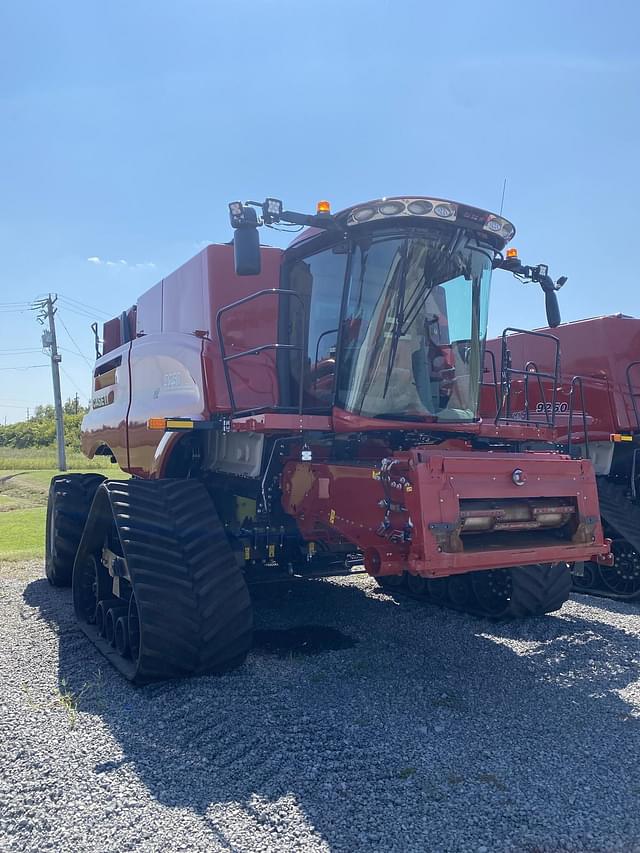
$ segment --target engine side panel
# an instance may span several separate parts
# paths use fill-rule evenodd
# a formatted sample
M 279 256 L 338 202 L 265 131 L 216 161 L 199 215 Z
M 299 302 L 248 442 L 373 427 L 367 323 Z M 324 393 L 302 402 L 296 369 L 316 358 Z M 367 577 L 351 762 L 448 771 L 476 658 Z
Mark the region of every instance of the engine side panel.
M 130 357 L 131 373 L 131 402 L 128 417 L 129 461 L 129 471 L 139 477 L 162 476 L 163 463 L 156 452 L 165 434 L 160 430 L 150 430 L 147 425 L 148 418 L 181 417 L 201 420 L 208 417 L 204 386 L 202 359 L 202 340 L 194 335 L 178 333 L 164 333 L 139 338 L 132 344 Z M 166 449 L 172 446 L 167 442 Z

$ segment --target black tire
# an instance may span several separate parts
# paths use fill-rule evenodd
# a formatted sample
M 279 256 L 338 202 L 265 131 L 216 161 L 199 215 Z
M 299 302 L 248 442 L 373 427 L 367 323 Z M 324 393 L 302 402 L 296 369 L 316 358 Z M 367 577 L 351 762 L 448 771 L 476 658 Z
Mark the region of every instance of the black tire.
M 537 564 L 515 567 L 511 568 L 511 585 L 510 606 L 506 615 L 517 618 L 523 618 L 542 615 L 560 609 L 570 595 L 572 582 L 570 566 L 563 564 Z
M 55 586 L 67 586 L 71 584 L 73 565 L 86 521 L 97 488 L 106 479 L 100 474 L 63 474 L 54 477 L 50 484 L 47 507 L 46 522 L 45 573 L 50 583 Z
M 78 554 L 74 571 L 74 603 L 81 628 L 127 678 L 139 684 L 172 678 L 227 672 L 243 663 L 252 643 L 252 606 L 244 575 L 234 556 L 213 504 L 204 486 L 197 481 L 172 479 L 155 481 L 135 480 L 105 483 L 98 492 Z M 126 619 L 129 657 L 117 655 L 82 614 L 79 604 L 79 594 L 92 557 L 100 548 L 106 534 L 114 522 L 132 588 L 127 611 L 117 614 Z

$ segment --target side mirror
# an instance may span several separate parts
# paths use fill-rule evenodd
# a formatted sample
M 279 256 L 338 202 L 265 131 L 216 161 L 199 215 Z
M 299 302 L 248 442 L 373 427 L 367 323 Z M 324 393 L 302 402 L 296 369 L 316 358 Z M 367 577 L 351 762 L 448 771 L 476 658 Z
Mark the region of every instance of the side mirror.
M 261 258 L 259 238 L 259 234 L 257 226 L 245 226 L 236 230 L 234 234 L 234 253 L 235 273 L 239 276 L 244 276 L 259 275 L 261 271 Z
M 546 314 L 548 326 L 554 328 L 561 324 L 560 310 L 556 292 L 555 290 L 545 290 L 545 302 Z
M 261 259 L 257 215 L 254 209 L 239 202 L 234 202 L 229 205 L 231 222 L 234 232 L 234 261 L 236 275 L 242 276 L 257 275 L 261 273 Z

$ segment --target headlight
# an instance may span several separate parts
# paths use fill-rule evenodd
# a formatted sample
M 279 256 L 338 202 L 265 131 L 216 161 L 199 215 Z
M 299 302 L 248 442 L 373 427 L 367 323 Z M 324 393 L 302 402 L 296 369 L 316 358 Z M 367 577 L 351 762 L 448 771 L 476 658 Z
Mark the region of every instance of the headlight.
M 379 211 L 384 215 L 396 215 L 402 213 L 405 209 L 405 205 L 403 202 L 395 201 L 390 201 L 379 205 Z
M 367 221 L 372 218 L 376 213 L 376 209 L 369 207 L 364 207 L 357 210 L 352 214 L 353 218 L 356 222 L 363 222 Z
M 433 210 L 433 206 L 430 202 L 426 201 L 417 200 L 409 203 L 407 207 L 408 212 L 415 215 L 425 215 L 429 213 Z
M 454 210 L 449 205 L 445 204 L 437 204 L 434 209 L 434 211 L 437 215 L 441 217 L 446 218 L 450 217 L 454 215 Z

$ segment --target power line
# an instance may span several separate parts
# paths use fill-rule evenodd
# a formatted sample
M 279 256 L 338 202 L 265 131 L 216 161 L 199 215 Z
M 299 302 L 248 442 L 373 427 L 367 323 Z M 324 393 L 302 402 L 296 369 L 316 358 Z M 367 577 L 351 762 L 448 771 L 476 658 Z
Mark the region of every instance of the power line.
M 84 355 L 73 337 L 69 331 L 61 316 L 59 314 L 59 319 L 66 333 L 76 349 L 78 353 L 85 361 L 90 367 L 93 367 L 93 363 Z
M 102 314 L 105 318 L 109 318 L 109 313 L 104 311 L 104 309 L 99 309 L 95 307 L 74 298 L 68 297 L 59 293 L 59 298 L 66 303 L 70 303 L 83 309 L 91 312 L 95 314 Z
M 4 371 L 11 370 L 23 370 L 21 371 L 44 367 L 50 367 L 46 364 L 38 364 L 36 365 L 32 365 L 12 367 L 0 367 L 0 370 Z
M 8 403 L 4 403 L 0 401 L 0 408 L 11 408 L 24 409 L 27 404 L 16 404 Z M 40 404 L 31 402 L 33 403 L 28 404 L 29 405 L 35 407 Z
M 93 312 L 86 311 L 83 309 L 78 309 L 74 306 L 68 304 L 64 304 L 65 311 L 66 311 L 80 317 L 94 321 L 95 321 L 96 316 Z
M 88 402 L 89 398 L 85 391 L 82 390 L 71 376 L 66 372 L 64 368 L 60 364 L 60 369 L 62 372 L 76 389 L 84 398 Z

